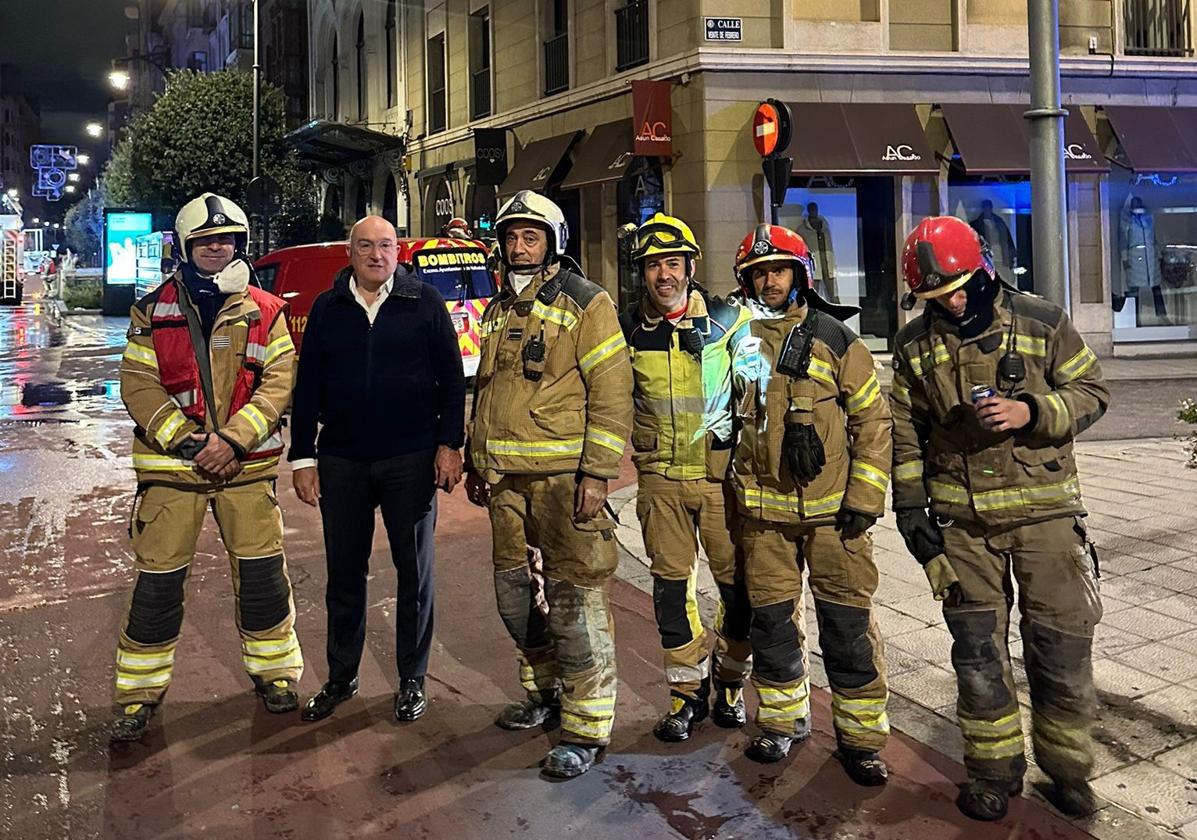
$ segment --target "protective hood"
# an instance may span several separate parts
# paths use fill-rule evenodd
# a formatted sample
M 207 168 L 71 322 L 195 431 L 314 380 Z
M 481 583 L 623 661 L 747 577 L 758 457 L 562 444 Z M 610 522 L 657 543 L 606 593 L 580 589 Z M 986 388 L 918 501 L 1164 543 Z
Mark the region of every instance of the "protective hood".
M 956 326 L 962 338 L 973 338 L 988 329 L 994 318 L 994 303 L 1000 284 L 991 280 L 985 271 L 977 270 L 961 288 L 967 293 L 967 302 L 964 314 L 957 319 L 941 302 L 942 298 L 932 298 L 929 302 L 938 316 Z

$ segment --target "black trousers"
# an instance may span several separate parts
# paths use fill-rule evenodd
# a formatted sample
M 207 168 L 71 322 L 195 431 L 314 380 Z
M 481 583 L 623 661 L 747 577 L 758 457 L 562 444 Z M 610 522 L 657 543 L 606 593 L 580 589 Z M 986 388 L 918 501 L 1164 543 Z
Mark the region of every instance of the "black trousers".
M 355 461 L 326 455 L 319 456 L 320 500 L 328 574 L 325 600 L 328 614 L 327 655 L 330 681 L 344 683 L 356 677 L 364 646 L 367 599 L 367 579 L 375 522 L 375 509 L 380 507 L 398 579 L 396 617 L 396 654 L 399 679 L 422 679 L 426 673 L 433 632 L 434 590 L 433 573 L 436 490 L 434 483 L 434 451 L 423 451 L 372 462 Z

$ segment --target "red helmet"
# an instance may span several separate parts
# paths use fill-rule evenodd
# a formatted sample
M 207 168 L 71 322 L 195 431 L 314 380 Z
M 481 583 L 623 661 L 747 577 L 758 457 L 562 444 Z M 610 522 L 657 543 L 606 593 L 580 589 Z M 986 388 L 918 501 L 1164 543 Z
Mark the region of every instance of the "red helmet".
M 906 240 L 902 257 L 903 278 L 914 295 L 921 300 L 949 294 L 962 286 L 978 271 L 985 271 L 992 281 L 996 277 L 989 246 L 971 226 L 955 216 L 926 217 L 910 234 Z
M 746 297 L 754 298 L 755 294 L 750 276 L 745 270 L 756 264 L 775 261 L 794 261 L 794 291 L 801 291 L 810 287 L 814 266 L 808 247 L 800 235 L 785 227 L 767 224 L 760 224 L 742 240 L 735 257 L 734 272 L 741 289 Z
M 462 231 L 468 236 L 470 235 L 470 231 L 467 221 L 460 217 L 453 217 L 443 226 L 442 231 L 447 234 L 450 230 L 458 229 Z

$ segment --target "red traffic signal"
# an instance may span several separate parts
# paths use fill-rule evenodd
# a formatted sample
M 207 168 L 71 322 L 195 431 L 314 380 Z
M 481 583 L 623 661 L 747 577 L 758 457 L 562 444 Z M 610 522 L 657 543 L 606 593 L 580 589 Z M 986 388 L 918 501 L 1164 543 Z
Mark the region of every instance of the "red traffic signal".
M 783 102 L 773 99 L 769 99 L 759 105 L 754 114 L 753 121 L 753 143 L 759 155 L 763 157 L 769 157 L 783 153 L 788 147 L 791 137 L 791 121 L 788 106 Z

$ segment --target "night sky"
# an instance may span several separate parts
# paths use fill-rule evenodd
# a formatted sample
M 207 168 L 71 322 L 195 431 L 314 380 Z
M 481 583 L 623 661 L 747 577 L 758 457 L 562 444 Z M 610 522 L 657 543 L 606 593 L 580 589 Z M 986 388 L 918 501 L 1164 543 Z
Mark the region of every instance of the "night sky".
M 23 89 L 40 105 L 44 142 L 77 145 L 99 153 L 99 143 L 86 136 L 82 126 L 92 119 L 106 124 L 110 93 L 107 80 L 111 60 L 126 55 L 125 33 L 135 23 L 124 16 L 124 0 L 0 0 L 0 62 L 17 64 L 21 71 Z

